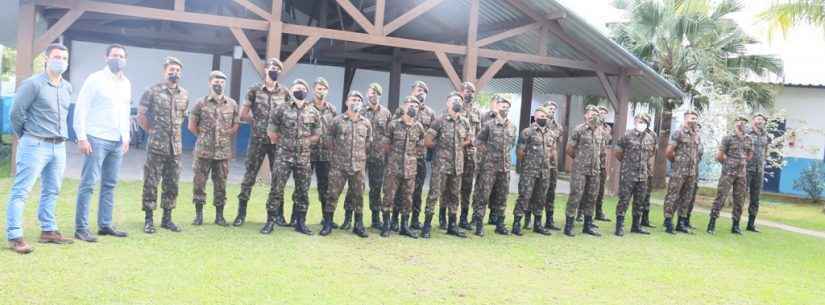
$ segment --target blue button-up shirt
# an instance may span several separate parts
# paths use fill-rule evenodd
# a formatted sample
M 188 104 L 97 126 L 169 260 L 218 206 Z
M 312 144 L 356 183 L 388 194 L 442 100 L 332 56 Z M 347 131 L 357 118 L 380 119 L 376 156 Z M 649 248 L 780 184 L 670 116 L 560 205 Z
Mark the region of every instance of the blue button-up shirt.
M 62 80 L 58 86 L 50 83 L 46 72 L 24 80 L 15 95 L 11 114 L 12 128 L 19 138 L 26 134 L 42 138 L 68 138 L 67 114 L 72 92 L 72 86 L 66 79 Z

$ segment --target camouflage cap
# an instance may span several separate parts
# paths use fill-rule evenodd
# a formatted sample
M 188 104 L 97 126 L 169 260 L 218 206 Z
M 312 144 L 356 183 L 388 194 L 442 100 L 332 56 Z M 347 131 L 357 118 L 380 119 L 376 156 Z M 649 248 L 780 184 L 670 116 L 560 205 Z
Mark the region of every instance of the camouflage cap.
M 597 108 L 598 111 L 602 111 L 609 112 L 608 108 L 605 106 L 601 105 L 600 104 Z
M 497 103 L 499 103 L 503 102 L 508 104 L 512 106 L 511 100 L 510 102 L 507 98 L 503 97 L 505 96 L 498 95 L 497 98 Z
M 649 115 L 646 113 L 640 113 L 635 116 L 638 120 L 639 119 L 643 120 L 646 124 L 650 124 L 651 119 Z
M 753 115 L 754 120 L 757 117 L 761 117 L 765 120 L 766 120 L 767 122 L 768 118 L 765 114 L 761 113 L 757 113 Z
M 369 85 L 369 89 L 372 89 L 378 96 L 382 95 L 383 90 L 381 85 L 377 83 L 372 83 Z
M 413 88 L 419 87 L 423 88 L 425 92 L 429 93 L 429 89 L 426 83 L 422 81 L 418 80 L 420 81 L 416 81 L 412 87 Z
M 310 88 L 308 84 L 305 80 L 301 79 L 297 79 L 293 81 L 292 86 L 298 85 L 298 84 L 302 85 L 306 88 L 308 89 Z
M 447 96 L 447 99 L 449 99 L 453 97 L 458 97 L 463 103 L 463 97 L 459 92 L 453 91 Z
M 270 66 L 275 66 L 279 68 L 282 72 L 284 69 L 284 67 L 282 62 L 277 58 L 273 58 L 275 57 L 268 59 L 266 64 L 268 68 Z
M 165 67 L 172 64 L 177 65 L 182 68 L 183 67 L 182 63 L 179 59 L 175 57 L 169 56 L 170 57 L 166 57 L 164 63 L 164 67 Z
M 467 82 L 462 83 L 461 89 L 470 89 L 472 92 L 476 92 L 476 88 L 474 84 L 471 82 L 467 81 Z
M 558 108 L 558 104 L 556 102 L 552 100 L 548 100 L 543 106 L 544 107 L 554 106 L 557 110 Z
M 699 116 L 698 112 L 697 112 L 694 110 L 690 109 L 690 110 L 685 111 L 684 116 L 686 116 L 690 114 L 694 115 L 698 117 Z
M 746 116 L 742 115 L 738 115 L 734 121 L 741 121 L 748 122 L 749 120 Z
M 222 79 L 226 80 L 227 78 L 227 76 L 222 72 L 218 70 L 216 70 L 211 72 L 209 78 L 210 80 L 215 79 Z
M 317 85 L 319 84 L 329 89 L 329 85 L 328 81 L 324 78 L 322 77 L 318 77 L 315 82 L 314 84 Z
M 544 113 L 549 115 L 550 114 L 548 109 L 543 106 L 539 107 L 534 110 L 534 114 L 540 112 Z
M 412 96 L 408 96 L 402 101 L 405 103 L 414 103 L 418 104 L 418 99 L 416 97 Z
M 598 107 L 597 107 L 593 105 L 587 105 L 585 108 L 585 113 L 590 112 L 598 112 Z
M 354 90 L 350 92 L 347 97 L 357 97 L 363 101 L 364 99 L 363 95 L 358 91 L 356 90 Z

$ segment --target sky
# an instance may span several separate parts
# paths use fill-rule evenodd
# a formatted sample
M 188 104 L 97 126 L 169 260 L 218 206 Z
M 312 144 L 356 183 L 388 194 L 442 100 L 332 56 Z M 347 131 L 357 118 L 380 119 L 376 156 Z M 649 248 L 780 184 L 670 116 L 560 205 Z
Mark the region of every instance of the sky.
M 747 32 L 762 43 L 748 48 L 755 54 L 773 54 L 778 56 L 783 60 L 785 72 L 784 79 L 786 84 L 825 84 L 825 38 L 825 32 L 807 25 L 796 27 L 785 35 L 780 32 L 774 33 L 772 39 L 769 39 L 767 27 L 756 19 L 756 15 L 770 6 L 776 0 L 748 0 L 743 2 L 745 6 L 742 12 L 730 16 Z M 609 0 L 556 0 L 600 30 L 606 33 L 605 23 L 623 21 L 623 12 L 612 7 Z

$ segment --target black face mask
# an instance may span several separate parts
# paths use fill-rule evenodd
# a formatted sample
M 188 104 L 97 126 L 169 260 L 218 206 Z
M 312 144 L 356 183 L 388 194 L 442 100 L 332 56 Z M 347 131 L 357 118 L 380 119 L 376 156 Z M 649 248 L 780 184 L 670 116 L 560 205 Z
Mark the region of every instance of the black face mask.
M 452 111 L 456 113 L 459 113 L 463 111 L 463 108 L 461 104 L 457 102 L 454 102 L 452 105 Z
M 424 103 L 426 99 L 427 95 L 426 93 L 422 93 L 416 96 L 416 97 L 419 103 L 420 104 L 424 104 Z
M 548 121 L 548 119 L 544 118 L 540 119 L 536 119 L 536 123 L 541 127 L 545 127 L 547 125 Z
M 464 98 L 464 100 L 468 103 L 472 103 L 473 101 L 473 95 L 469 95 Z
M 409 108 L 406 113 L 407 113 L 408 116 L 412 118 L 415 118 L 417 114 L 417 109 L 415 108 Z
M 270 79 L 270 80 L 275 81 L 278 79 L 279 72 L 276 70 L 270 70 L 269 72 L 268 70 L 268 75 Z
M 174 73 L 169 73 L 167 77 L 168 80 L 173 83 L 177 83 L 178 82 L 180 78 L 178 74 Z
M 222 85 L 214 84 L 213 83 L 212 88 L 213 92 L 218 95 L 222 95 L 223 91 L 223 87 Z
M 293 96 L 297 99 L 300 100 L 304 100 L 306 96 L 306 92 L 302 90 L 297 90 L 293 92 Z

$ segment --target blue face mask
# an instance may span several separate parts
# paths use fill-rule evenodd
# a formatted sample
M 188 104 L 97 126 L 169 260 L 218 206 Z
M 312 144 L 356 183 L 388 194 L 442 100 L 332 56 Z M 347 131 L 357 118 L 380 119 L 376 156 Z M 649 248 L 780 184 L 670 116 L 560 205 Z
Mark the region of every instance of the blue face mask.
M 47 69 L 52 72 L 57 74 L 61 74 L 65 72 L 66 71 L 68 67 L 68 63 L 66 61 L 55 59 L 49 59 L 47 62 Z
M 113 73 L 117 73 L 124 69 L 126 66 L 126 60 L 121 58 L 111 58 L 107 60 L 107 64 L 109 68 L 109 70 Z

